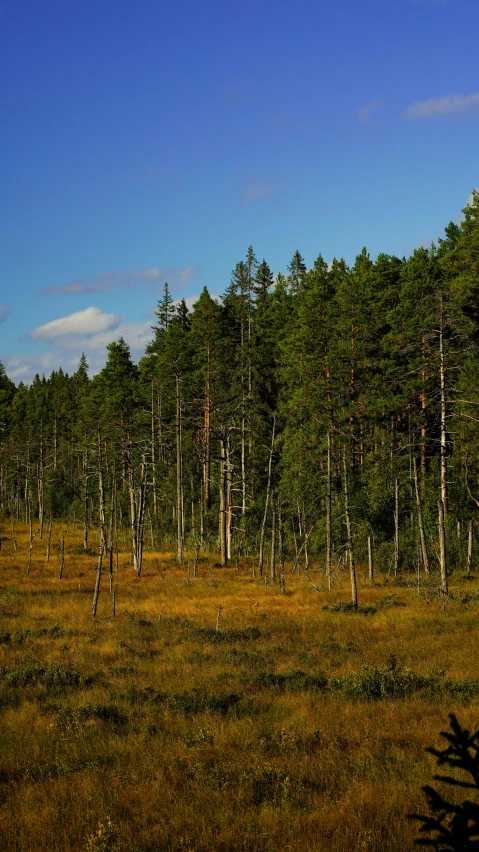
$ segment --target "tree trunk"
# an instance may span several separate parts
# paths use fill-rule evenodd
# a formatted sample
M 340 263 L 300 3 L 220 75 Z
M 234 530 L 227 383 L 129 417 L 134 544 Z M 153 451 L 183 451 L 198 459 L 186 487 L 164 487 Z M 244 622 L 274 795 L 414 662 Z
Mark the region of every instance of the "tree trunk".
M 270 562 L 270 576 L 273 581 L 276 575 L 275 571 L 276 553 L 276 508 L 275 503 L 273 497 L 272 504 L 272 512 L 271 535 Z
M 448 582 L 446 558 L 445 527 L 445 523 L 444 508 L 442 500 L 441 498 L 438 502 L 438 514 L 439 536 L 440 571 L 441 575 L 441 587 L 444 595 L 448 595 Z
M 398 574 L 399 558 L 399 483 L 396 477 L 395 484 L 395 505 L 394 522 L 395 526 L 394 545 L 394 575 L 397 576 Z
M 274 450 L 275 430 L 275 415 L 273 421 L 272 437 L 268 465 L 268 474 L 264 513 L 263 518 L 260 535 L 258 568 L 259 576 L 262 576 L 263 572 L 264 550 L 264 544 L 267 516 L 270 499 L 272 464 Z
M 220 459 L 219 482 L 219 495 L 220 499 L 219 512 L 219 535 L 220 541 L 221 563 L 225 567 L 228 561 L 227 552 L 227 535 L 226 531 L 227 525 L 226 519 L 227 513 L 226 478 L 226 437 L 222 436 L 220 440 Z
M 441 292 L 440 305 L 440 325 L 439 334 L 440 356 L 440 405 L 441 409 L 440 426 L 440 460 L 441 482 L 441 497 L 445 519 L 447 518 L 448 510 L 447 475 L 447 444 L 446 421 L 446 397 L 445 374 L 444 345 L 443 320 L 443 297 Z
M 183 481 L 182 458 L 182 430 L 181 407 L 181 379 L 178 373 L 176 375 L 176 434 L 177 478 L 177 558 L 179 566 L 184 564 L 184 525 L 183 502 Z
M 101 435 L 100 427 L 98 425 L 98 464 L 99 486 L 99 501 L 100 523 L 100 537 L 102 553 L 106 546 L 106 532 L 105 528 L 106 518 L 105 492 L 104 485 L 104 480 L 103 461 Z
M 347 537 L 347 547 L 350 571 L 352 602 L 356 610 L 358 605 L 356 575 L 354 559 L 353 542 L 350 514 L 346 456 L 346 448 L 343 444 L 343 483 L 345 510 L 346 527 Z
M 331 590 L 332 578 L 332 545 L 331 522 L 331 481 L 332 477 L 331 468 L 331 435 L 329 430 L 328 432 L 327 465 L 326 503 L 326 574 L 329 592 Z
M 282 514 L 282 509 L 280 501 L 278 497 L 278 527 L 279 549 L 279 560 L 280 582 L 280 590 L 283 595 L 285 592 L 285 572 L 284 549 L 283 531 Z
M 226 444 L 226 503 L 227 507 L 226 524 L 226 550 L 228 563 L 231 559 L 232 549 L 232 531 L 233 511 L 232 500 L 233 496 L 232 483 L 232 469 L 230 449 L 230 436 L 228 433 Z
M 64 535 L 62 534 L 60 545 L 60 562 L 59 575 L 59 579 L 62 579 L 64 567 Z
M 473 524 L 472 520 L 469 521 L 468 536 L 468 540 L 467 563 L 467 577 L 470 578 L 471 572 L 472 561 L 473 543 Z
M 89 509 L 88 470 L 88 450 L 85 450 L 83 461 L 84 494 L 84 527 L 83 546 L 85 552 L 88 548 L 89 526 Z
M 103 542 L 101 538 L 100 543 L 99 556 L 97 566 L 96 578 L 93 601 L 92 604 L 92 613 L 93 617 L 96 617 L 97 608 L 99 595 L 101 578 L 102 570 L 103 548 Z
M 417 505 L 418 521 L 420 536 L 422 559 L 425 573 L 429 576 L 429 561 L 424 526 L 421 496 L 419 487 L 417 467 L 416 458 L 413 456 L 414 481 L 415 483 L 416 501 Z

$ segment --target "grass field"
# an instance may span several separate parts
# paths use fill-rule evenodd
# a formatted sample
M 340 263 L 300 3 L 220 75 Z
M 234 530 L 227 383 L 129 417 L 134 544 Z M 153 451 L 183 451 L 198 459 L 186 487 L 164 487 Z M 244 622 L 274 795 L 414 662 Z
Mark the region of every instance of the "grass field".
M 6 852 L 122 850 L 188 852 L 269 852 L 273 850 L 402 851 L 411 849 L 418 829 L 406 814 L 426 810 L 421 785 L 430 782 L 436 766 L 424 747 L 439 744 L 451 711 L 471 730 L 479 728 L 479 579 L 452 575 L 447 606 L 437 593 L 437 574 L 426 585 L 386 578 L 379 572 L 374 586 L 358 571 L 360 613 L 336 606 L 349 598 L 349 575 L 338 572 L 332 592 L 318 592 L 302 574 L 286 575 L 286 595 L 281 595 L 278 585 L 253 576 L 253 557 L 240 559 L 238 565 L 223 569 L 201 556 L 196 579 L 177 567 L 172 554 L 147 553 L 141 578 L 136 580 L 128 553 L 120 552 L 114 575 L 116 618 L 107 573 L 103 577 L 96 619 L 91 612 L 97 558 L 81 553 L 79 536 L 66 535 L 64 574 L 59 580 L 57 549 L 46 563 L 46 543 L 36 535 L 28 574 L 28 528 L 17 524 L 15 553 L 9 524 L 1 525 L 0 578 L 0 848 Z M 312 569 L 309 579 L 321 589 L 324 575 Z M 53 540 L 58 543 L 61 527 L 54 528 Z

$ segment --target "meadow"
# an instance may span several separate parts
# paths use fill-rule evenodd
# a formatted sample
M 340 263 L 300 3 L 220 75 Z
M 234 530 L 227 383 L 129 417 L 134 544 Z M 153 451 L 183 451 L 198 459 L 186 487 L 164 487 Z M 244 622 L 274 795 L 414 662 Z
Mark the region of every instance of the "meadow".
M 220 568 L 214 554 L 200 554 L 196 578 L 190 566 L 178 567 L 173 554 L 147 552 L 141 577 L 136 579 L 125 542 L 115 561 L 110 591 L 108 569 L 103 576 L 96 618 L 91 617 L 97 556 L 82 552 L 80 535 L 55 524 L 50 561 L 46 562 L 46 541 L 35 538 L 28 572 L 28 527 L 15 526 L 16 551 L 9 522 L 0 526 L 0 847 L 7 852 L 128 852 L 217 852 L 261 852 L 310 850 L 396 852 L 412 849 L 419 828 L 406 815 L 427 809 L 421 787 L 430 782 L 437 766 L 425 747 L 439 745 L 451 711 L 471 730 L 479 728 L 478 620 L 479 578 L 452 573 L 448 600 L 440 595 L 438 572 L 418 582 L 414 574 L 393 578 L 378 570 L 373 586 L 361 567 L 358 571 L 359 612 L 349 610 L 349 574 L 338 566 L 330 593 L 318 566 L 292 574 L 287 564 L 285 594 L 269 578 L 255 576 L 255 557 L 242 557 L 230 567 Z M 65 566 L 60 580 L 58 542 L 65 532 Z

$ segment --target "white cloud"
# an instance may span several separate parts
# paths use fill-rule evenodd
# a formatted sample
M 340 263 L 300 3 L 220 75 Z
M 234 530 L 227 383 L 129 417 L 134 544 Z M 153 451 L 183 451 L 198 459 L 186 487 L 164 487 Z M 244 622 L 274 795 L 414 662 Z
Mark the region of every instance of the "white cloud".
M 254 201 L 268 198 L 272 195 L 274 188 L 273 184 L 258 182 L 248 184 L 242 198 L 243 204 L 247 204 Z
M 357 115 L 358 120 L 363 121 L 367 121 L 376 110 L 380 108 L 384 105 L 384 100 L 377 99 L 369 102 L 363 106 L 358 110 Z
M 53 285 L 42 291 L 49 295 L 72 295 L 96 293 L 119 289 L 129 290 L 142 285 L 169 282 L 170 286 L 183 286 L 191 280 L 201 267 L 197 265 L 183 268 L 152 267 L 133 271 L 118 270 L 108 271 L 95 276 L 89 276 L 69 282 L 63 285 Z
M 422 118 L 428 118 L 443 115 L 463 115 L 469 113 L 479 113 L 479 92 L 465 96 L 455 94 L 414 103 L 405 109 L 403 113 L 403 118 L 411 119 Z
M 1 325 L 7 320 L 10 315 L 11 311 L 10 307 L 7 305 L 0 305 L 0 325 Z
M 50 341 L 54 343 L 58 341 L 64 342 L 70 338 L 80 336 L 90 337 L 99 333 L 113 330 L 118 327 L 122 318 L 114 314 L 108 314 L 95 307 L 90 307 L 82 311 L 79 311 L 49 322 L 33 330 L 30 334 L 31 339 L 37 341 Z
M 50 352 L 38 353 L 31 355 L 15 355 L 3 354 L 1 359 L 8 377 L 17 384 L 22 381 L 26 383 L 30 382 L 37 373 L 41 375 L 49 375 L 53 370 L 57 370 L 61 367 L 64 372 L 70 373 L 75 371 L 78 365 L 79 357 L 66 356 L 65 354 L 57 351 Z

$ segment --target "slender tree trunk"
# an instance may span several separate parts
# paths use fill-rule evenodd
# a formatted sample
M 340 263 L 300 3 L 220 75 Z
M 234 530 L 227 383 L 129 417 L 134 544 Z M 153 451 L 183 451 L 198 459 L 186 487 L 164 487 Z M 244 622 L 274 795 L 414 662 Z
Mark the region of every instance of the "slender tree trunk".
M 228 434 L 226 445 L 226 503 L 227 507 L 226 526 L 226 545 L 227 557 L 228 563 L 231 559 L 232 547 L 232 531 L 233 511 L 232 500 L 233 496 L 232 485 L 232 469 L 230 449 L 230 435 Z
M 332 544 L 331 521 L 331 512 L 332 508 L 331 503 L 331 481 L 332 477 L 331 468 L 331 434 L 328 430 L 327 464 L 326 504 L 326 574 L 328 585 L 328 589 L 331 590 L 332 578 Z
M 280 583 L 280 590 L 283 595 L 285 592 L 285 571 L 284 548 L 283 523 L 282 518 L 282 509 L 280 501 L 278 497 L 278 528 L 279 550 L 279 561 Z
M 101 434 L 100 428 L 98 425 L 98 464 L 99 486 L 99 501 L 100 523 L 100 536 L 102 553 L 106 546 L 106 531 L 105 527 L 106 521 L 106 509 L 105 498 L 104 479 L 103 460 Z
M 100 539 L 99 554 L 97 566 L 96 579 L 93 599 L 92 606 L 92 613 L 93 617 L 96 617 L 98 601 L 100 589 L 101 576 L 102 572 L 102 567 L 103 551 L 104 543 L 102 539 Z
M 264 545 L 268 508 L 270 500 L 272 464 L 274 450 L 275 430 L 275 415 L 273 421 L 272 437 L 268 465 L 268 475 L 265 502 L 265 506 L 260 535 L 259 557 L 258 564 L 258 568 L 259 576 L 262 576 L 263 572 L 264 550 Z
M 157 504 L 156 481 L 156 436 L 154 412 L 154 384 L 152 380 L 151 391 L 151 453 L 152 475 L 153 508 L 153 514 L 156 519 L 157 516 Z
M 473 543 L 473 523 L 470 519 L 468 530 L 468 540 L 467 563 L 467 577 L 470 578 L 471 572 L 472 561 Z
M 89 480 L 88 473 L 88 450 L 85 450 L 83 458 L 83 468 L 84 490 L 84 527 L 83 546 L 85 552 L 88 548 L 89 526 L 89 493 L 88 484 Z
M 177 467 L 177 558 L 179 566 L 184 564 L 184 526 L 183 503 L 183 481 L 182 458 L 182 428 L 181 405 L 181 377 L 177 372 L 176 377 L 176 445 Z
M 346 451 L 345 445 L 343 445 L 343 483 L 345 510 L 346 527 L 347 537 L 347 545 L 351 584 L 352 600 L 353 605 L 357 609 L 358 603 L 356 573 L 355 569 L 354 556 L 352 532 L 349 503 L 348 481 L 347 474 Z
M 394 521 L 395 525 L 394 546 L 394 575 L 397 576 L 398 574 L 399 560 L 399 483 L 396 477 L 395 484 L 395 506 Z
M 211 504 L 211 397 L 210 392 L 211 370 L 211 362 L 210 364 L 211 352 L 210 347 L 207 348 L 207 368 L 205 386 L 205 410 L 204 423 L 205 445 L 204 478 L 204 501 L 206 511 L 209 511 Z
M 421 495 L 419 486 L 418 477 L 416 458 L 413 456 L 413 464 L 416 498 L 418 518 L 418 524 L 419 528 L 422 558 L 425 573 L 429 576 L 429 560 L 426 541 L 423 517 Z
M 63 575 L 64 565 L 64 536 L 62 532 L 62 535 L 60 543 L 60 562 L 59 575 L 59 579 L 62 579 Z
M 221 558 L 221 565 L 226 566 L 228 561 L 227 552 L 227 507 L 226 484 L 226 436 L 222 436 L 220 440 L 220 460 L 219 483 L 219 494 L 220 498 L 219 513 L 219 531 Z
M 439 334 L 440 356 L 440 392 L 441 410 L 440 427 L 441 431 L 440 440 L 440 459 L 441 481 L 441 497 L 445 519 L 447 518 L 448 510 L 447 471 L 447 443 L 446 420 L 446 396 L 445 373 L 444 345 L 443 312 L 443 297 L 441 292 L 440 305 L 440 325 Z
M 438 515 L 439 537 L 440 570 L 441 576 L 441 582 L 442 592 L 446 595 L 448 595 L 448 580 L 447 571 L 446 554 L 445 531 L 445 521 L 444 508 L 442 500 L 441 498 L 438 502 Z
M 38 512 L 40 532 L 40 539 L 44 538 L 43 537 L 44 513 L 44 467 L 45 469 L 44 452 L 43 425 L 42 423 L 40 434 L 40 451 L 39 468 L 38 497 Z
M 270 562 L 270 577 L 274 580 L 276 575 L 275 571 L 276 553 L 276 508 L 274 498 L 272 500 L 272 514 L 271 537 Z

